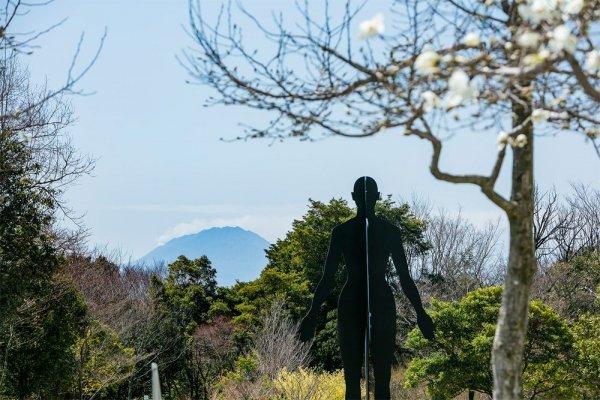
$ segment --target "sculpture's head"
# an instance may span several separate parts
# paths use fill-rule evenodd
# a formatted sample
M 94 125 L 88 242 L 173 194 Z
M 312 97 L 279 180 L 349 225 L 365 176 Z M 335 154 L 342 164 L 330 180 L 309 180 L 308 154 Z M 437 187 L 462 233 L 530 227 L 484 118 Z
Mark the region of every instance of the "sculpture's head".
M 375 204 L 381 197 L 376 182 L 373 178 L 364 176 L 366 177 L 361 177 L 356 180 L 352 194 L 352 197 L 356 204 L 359 214 L 362 213 L 373 214 Z

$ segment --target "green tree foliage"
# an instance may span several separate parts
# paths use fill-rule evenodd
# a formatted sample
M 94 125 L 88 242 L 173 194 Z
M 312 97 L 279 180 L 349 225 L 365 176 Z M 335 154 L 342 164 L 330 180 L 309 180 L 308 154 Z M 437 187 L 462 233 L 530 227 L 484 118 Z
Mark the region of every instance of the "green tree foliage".
M 415 386 L 421 383 L 426 383 L 433 400 L 449 399 L 468 389 L 491 395 L 493 385 L 490 364 L 490 357 L 496 323 L 501 301 L 502 291 L 500 287 L 490 287 L 473 291 L 459 301 L 451 302 L 432 301 L 430 313 L 436 325 L 436 340 L 432 342 L 425 340 L 416 328 L 409 335 L 406 345 L 415 351 L 416 355 L 410 363 L 406 372 L 406 386 Z M 552 309 L 538 301 L 532 301 L 529 310 L 529 324 L 525 347 L 523 379 L 524 398 L 549 399 L 573 399 L 575 391 L 577 378 L 573 369 L 576 362 L 574 352 L 576 340 L 567 322 L 556 314 Z
M 236 297 L 239 302 L 234 308 L 240 313 L 233 320 L 239 325 L 248 327 L 256 324 L 262 313 L 269 308 L 273 301 L 278 300 L 286 305 L 286 309 L 294 319 L 299 319 L 305 310 L 304 304 L 310 299 L 311 294 L 309 288 L 309 282 L 301 272 L 293 271 L 283 271 L 273 268 L 266 268 L 261 272 L 260 277 L 253 281 L 239 283 L 233 288 Z
M 160 305 L 177 323 L 182 330 L 195 329 L 189 324 L 199 325 L 208 319 L 208 313 L 212 303 L 216 296 L 216 271 L 212 266 L 210 260 L 205 256 L 192 260 L 180 255 L 177 260 L 170 264 L 168 275 L 163 282 L 156 277 L 153 282 L 156 289 L 156 296 Z
M 268 264 L 257 280 L 246 283 L 241 283 L 234 287 L 233 295 L 237 303 L 235 307 L 237 314 L 236 321 L 243 324 L 244 329 L 255 326 L 261 314 L 267 310 L 274 299 L 279 299 L 284 302 L 289 313 L 294 319 L 298 319 L 304 315 L 310 305 L 311 294 L 320 280 L 332 229 L 337 225 L 346 221 L 355 215 L 355 211 L 344 199 L 333 199 L 326 203 L 309 199 L 309 209 L 303 217 L 294 221 L 291 229 L 284 238 L 280 239 L 267 250 Z M 324 305 L 318 321 L 313 355 L 316 363 L 327 369 L 341 368 L 337 338 L 336 315 L 337 299 L 345 280 L 345 269 L 340 268 L 330 295 Z M 399 227 L 403 234 L 407 252 L 422 252 L 428 249 L 429 245 L 424 238 L 425 223 L 414 216 L 411 212 L 408 204 L 396 204 L 389 196 L 377 204 L 376 209 L 377 214 Z M 395 279 L 395 273 L 390 268 L 390 279 Z
M 539 298 L 550 305 L 561 315 L 572 320 L 585 313 L 600 313 L 600 303 L 598 299 L 598 292 L 600 288 L 600 251 L 590 251 L 576 256 L 569 260 L 554 263 L 541 272 L 541 276 L 536 283 Z
M 63 264 L 63 260 L 54 245 L 51 229 L 56 206 L 51 188 L 35 185 L 32 179 L 32 155 L 26 141 L 18 133 L 6 128 L 0 132 L 0 359 L 4 361 L 0 367 L 0 393 L 22 399 L 34 394 L 48 399 L 60 398 L 69 390 L 75 375 L 73 346 L 85 323 L 85 307 L 80 297 L 70 283 L 58 275 Z
M 208 380 L 215 379 L 213 369 L 208 363 L 214 363 L 223 366 L 229 364 L 221 359 L 229 356 L 228 351 L 233 351 L 229 345 L 217 340 L 220 335 L 231 335 L 224 320 L 212 321 L 213 314 L 219 314 L 218 310 L 227 305 L 228 299 L 219 297 L 229 291 L 217 290 L 216 279 L 216 271 L 212 266 L 210 260 L 205 256 L 192 260 L 182 256 L 168 266 L 168 275 L 163 279 L 155 275 L 152 280 L 151 291 L 154 313 L 148 329 L 153 335 L 146 340 L 146 353 L 155 355 L 155 360 L 161 367 L 161 380 L 164 387 L 164 398 L 169 399 L 189 398 L 193 400 L 208 399 Z M 214 304 L 220 304 L 215 312 Z
M 219 400 L 239 399 L 241 400 L 264 399 L 268 399 L 272 398 L 272 389 L 271 391 L 272 382 L 266 380 L 259 370 L 259 363 L 255 354 L 250 353 L 248 354 L 240 355 L 235 362 L 234 368 L 223 375 L 219 381 L 215 386 L 215 398 Z
M 313 200 L 309 200 L 308 212 L 302 218 L 293 221 L 292 228 L 283 239 L 279 239 L 267 251 L 268 264 L 267 269 L 273 269 L 284 272 L 300 272 L 309 282 L 311 291 L 315 288 L 321 276 L 323 264 L 327 253 L 331 232 L 336 225 L 344 222 L 354 216 L 353 210 L 344 199 L 333 199 L 328 203 Z
M 4 363 L 0 372 L 3 380 L 0 391 L 7 396 L 22 399 L 32 396 L 47 399 L 62 399 L 72 390 L 76 375 L 76 361 L 73 346 L 80 335 L 85 322 L 85 307 L 79 295 L 67 281 L 57 277 L 39 286 L 39 292 L 22 294 L 22 302 L 11 314 L 2 316 L 2 328 L 7 331 L 3 339 L 1 355 Z
M 8 129 L 0 132 L 0 263 L 0 306 L 5 310 L 15 309 L 22 300 L 17 294 L 29 292 L 38 286 L 39 282 L 50 279 L 59 266 L 60 262 L 52 242 L 49 230 L 53 220 L 54 202 L 46 190 L 33 186 L 28 168 L 31 156 L 26 142 L 19 137 L 19 133 Z
M 327 252 L 331 232 L 335 226 L 346 221 L 355 215 L 355 211 L 344 199 L 332 199 L 329 203 L 325 203 L 309 199 L 309 208 L 307 212 L 301 219 L 295 220 L 292 225 L 292 230 L 288 232 L 284 238 L 280 239 L 267 250 L 268 268 L 272 268 L 280 271 L 287 272 L 293 271 L 302 273 L 310 283 L 310 291 L 315 288 L 321 276 L 323 265 Z M 422 252 L 428 249 L 429 245 L 424 239 L 425 223 L 414 216 L 411 212 L 408 204 L 396 204 L 390 196 L 376 204 L 376 214 L 397 226 L 401 231 L 408 251 Z M 338 295 L 344 281 L 340 281 L 332 293 L 334 297 Z
M 80 398 L 113 398 L 119 395 L 114 391 L 119 384 L 131 375 L 136 361 L 134 349 L 125 346 L 116 333 L 96 321 L 91 321 L 75 345 L 75 349 L 77 357 L 78 376 L 76 388 Z
M 572 371 L 578 379 L 575 399 L 584 400 L 600 399 L 600 386 L 598 382 L 600 375 L 600 315 L 596 314 L 585 314 L 578 318 L 574 324 L 572 329 L 574 334 L 576 355 L 577 359 L 576 368 Z M 600 294 L 600 289 L 596 294 Z

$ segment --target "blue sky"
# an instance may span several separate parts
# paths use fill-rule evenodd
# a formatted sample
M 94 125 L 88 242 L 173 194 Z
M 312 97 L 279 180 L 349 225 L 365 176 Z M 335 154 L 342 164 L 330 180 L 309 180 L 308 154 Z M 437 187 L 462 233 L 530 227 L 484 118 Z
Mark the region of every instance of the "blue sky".
M 434 206 L 454 211 L 462 209 L 463 214 L 477 222 L 500 217 L 500 213 L 475 187 L 438 182 L 428 172 L 430 149 L 426 143 L 391 132 L 367 139 L 330 138 L 313 143 L 292 141 L 274 144 L 264 141 L 225 143 L 219 138 L 238 136 L 241 132 L 240 123 L 258 123 L 265 120 L 265 115 L 249 109 L 219 107 L 203 108 L 203 100 L 212 94 L 210 88 L 185 84 L 186 74 L 174 57 L 193 43 L 184 31 L 187 21 L 187 0 L 57 0 L 48 6 L 37 9 L 20 21 L 22 30 L 49 25 L 65 17 L 67 22 L 38 41 L 40 48 L 27 58 L 34 80 L 56 86 L 63 81 L 80 34 L 86 35 L 83 57 L 91 55 L 106 26 L 108 35 L 101 57 L 82 83 L 82 88 L 95 91 L 95 95 L 70 98 L 77 120 L 69 131 L 79 149 L 98 158 L 94 175 L 81 179 L 67 194 L 66 200 L 75 211 L 85 214 L 83 220 L 90 230 L 90 243 L 137 258 L 168 238 L 211 226 L 236 225 L 256 231 L 271 242 L 286 232 L 294 218 L 303 214 L 309 197 L 320 200 L 343 196 L 348 199 L 355 178 L 366 174 L 376 178 L 383 193 L 390 193 L 397 199 L 417 196 L 428 199 Z M 536 178 L 542 189 L 554 186 L 561 192 L 568 192 L 570 182 L 581 182 L 599 187 L 600 162 L 589 144 L 571 132 L 551 137 L 539 138 L 536 149 Z M 455 137 L 446 144 L 442 165 L 455 172 L 487 172 L 495 152 L 496 132 Z M 259 0 L 249 3 L 258 17 L 268 18 L 272 9 L 281 11 L 293 21 L 292 1 Z M 364 10 L 363 17 L 367 18 L 382 10 L 372 1 Z M 222 2 L 202 0 L 203 8 L 209 12 L 216 11 Z M 499 183 L 500 190 L 507 194 L 508 170 L 506 166 Z M 260 44 L 261 37 L 248 32 L 248 37 Z

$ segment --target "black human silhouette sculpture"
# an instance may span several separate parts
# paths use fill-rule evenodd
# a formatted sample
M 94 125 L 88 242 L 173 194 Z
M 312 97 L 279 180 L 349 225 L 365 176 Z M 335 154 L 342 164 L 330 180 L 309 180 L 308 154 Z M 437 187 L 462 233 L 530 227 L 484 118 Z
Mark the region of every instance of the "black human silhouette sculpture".
M 417 323 L 425 338 L 434 339 L 434 324 L 423 308 L 417 288 L 409 273 L 400 229 L 374 214 L 374 205 L 380 198 L 376 182 L 371 177 L 361 177 L 356 181 L 352 195 L 357 207 L 357 216 L 333 228 L 322 278 L 316 288 L 310 310 L 302 321 L 300 329 L 300 340 L 309 341 L 314 335 L 317 313 L 330 290 L 339 264 L 343 256 L 347 271 L 347 278 L 338 300 L 338 332 L 344 371 L 346 389 L 345 396 L 346 400 L 360 399 L 360 382 L 362 361 L 367 366 L 370 351 L 375 383 L 375 399 L 390 399 L 389 384 L 394 353 L 396 330 L 396 309 L 391 289 L 385 278 L 385 274 L 390 254 L 399 277 L 402 289 L 417 312 Z

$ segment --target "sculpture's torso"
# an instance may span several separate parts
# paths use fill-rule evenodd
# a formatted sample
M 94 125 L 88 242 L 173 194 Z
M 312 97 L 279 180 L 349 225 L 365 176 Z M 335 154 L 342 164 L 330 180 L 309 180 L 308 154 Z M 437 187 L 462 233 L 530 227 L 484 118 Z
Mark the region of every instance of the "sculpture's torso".
M 367 282 L 366 261 L 366 237 L 364 217 L 356 217 L 336 227 L 334 234 L 339 235 L 338 239 L 342 249 L 342 255 L 346 265 L 347 279 L 341 292 L 338 304 L 338 311 L 342 320 L 345 314 L 361 313 L 362 317 L 366 315 L 366 286 Z M 389 236 L 391 230 L 396 228 L 387 222 L 377 217 L 370 217 L 368 234 L 369 246 L 369 271 L 371 310 L 374 324 L 379 315 L 388 319 L 395 318 L 395 305 L 391 289 L 386 280 L 386 276 L 390 254 Z

